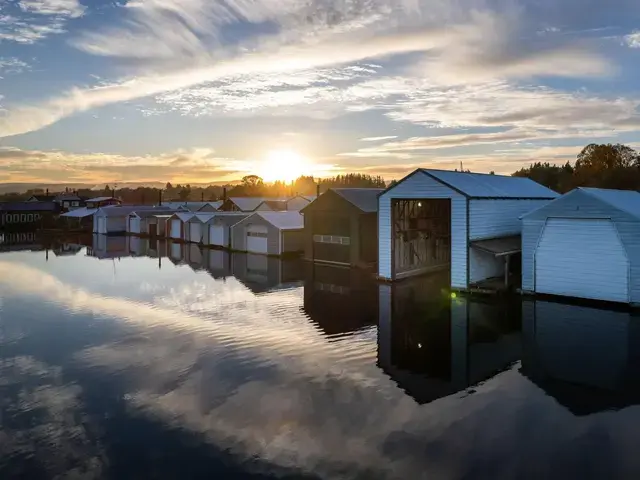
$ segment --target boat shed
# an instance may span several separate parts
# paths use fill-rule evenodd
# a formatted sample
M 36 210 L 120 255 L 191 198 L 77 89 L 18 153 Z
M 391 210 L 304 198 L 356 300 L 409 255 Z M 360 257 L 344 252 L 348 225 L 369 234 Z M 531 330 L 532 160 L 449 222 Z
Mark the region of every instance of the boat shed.
M 522 239 L 523 256 L 522 261 L 522 291 L 623 303 L 640 304 L 640 193 L 636 191 L 626 191 L 589 188 L 578 188 L 534 211 L 530 212 L 522 217 L 523 228 Z
M 162 237 L 166 236 L 167 227 L 166 227 L 168 219 L 173 215 L 171 214 L 155 214 L 148 218 L 147 223 L 147 234 L 152 237 Z
M 185 240 L 185 230 L 187 223 L 195 214 L 190 212 L 175 212 L 166 222 L 166 234 L 167 238 L 174 240 Z
M 139 212 L 148 211 L 161 214 L 164 210 L 154 206 L 128 205 L 129 206 L 113 205 L 109 205 L 98 209 L 93 217 L 93 233 L 108 234 L 117 234 L 126 233 L 128 229 L 129 219 L 129 215 L 134 212 Z
M 514 240 L 521 232 L 520 216 L 543 206 L 558 197 L 557 193 L 527 178 L 430 169 L 418 169 L 379 195 L 378 227 L 379 239 L 378 274 L 381 279 L 392 281 L 442 269 L 450 269 L 450 284 L 452 288 L 465 290 L 484 280 L 509 274 L 509 257 L 520 253 L 519 242 Z
M 328 190 L 301 210 L 305 224 L 305 258 L 315 262 L 349 266 L 364 266 L 376 263 L 378 250 L 377 233 L 377 223 L 378 195 L 384 190 L 371 188 L 337 188 Z
M 137 235 L 144 235 L 148 234 L 148 223 L 150 219 L 160 214 L 166 214 L 170 215 L 174 212 L 169 209 L 163 210 L 158 207 L 158 209 L 148 210 L 137 210 L 130 213 L 127 223 L 127 233 Z
M 303 251 L 304 246 L 303 217 L 299 212 L 256 212 L 235 224 L 231 229 L 232 250 L 272 255 L 279 255 Z
M 197 243 L 203 243 L 203 233 L 206 227 L 207 222 L 215 216 L 215 213 L 195 213 L 185 224 L 184 235 L 184 239 L 186 242 Z
M 202 242 L 204 245 L 224 248 L 231 248 L 231 237 L 230 230 L 232 226 L 247 217 L 250 214 L 239 212 L 217 212 L 213 217 L 206 222 L 203 228 L 203 235 Z

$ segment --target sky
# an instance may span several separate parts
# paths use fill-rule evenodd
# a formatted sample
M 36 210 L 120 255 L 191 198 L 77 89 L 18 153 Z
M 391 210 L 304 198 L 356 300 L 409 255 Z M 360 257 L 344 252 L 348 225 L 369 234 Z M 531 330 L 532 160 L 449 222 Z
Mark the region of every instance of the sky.
M 300 173 L 324 176 L 356 171 L 398 179 L 417 167 L 471 170 L 509 174 L 535 161 L 571 162 L 586 144 L 610 142 L 640 146 L 640 3 L 636 0 L 187 0 L 0 0 L 0 182 L 70 183 L 165 182 L 202 183 L 232 181 L 254 172 L 268 180 L 291 178 Z

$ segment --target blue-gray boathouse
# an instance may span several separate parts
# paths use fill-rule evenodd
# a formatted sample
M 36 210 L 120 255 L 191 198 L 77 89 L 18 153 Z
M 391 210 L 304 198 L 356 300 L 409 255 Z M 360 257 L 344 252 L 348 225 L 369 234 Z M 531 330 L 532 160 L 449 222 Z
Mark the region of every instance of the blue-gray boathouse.
M 624 303 L 640 304 L 640 193 L 633 191 L 610 190 L 590 188 L 578 188 L 538 209 L 523 216 L 523 235 L 522 290 L 528 292 Z

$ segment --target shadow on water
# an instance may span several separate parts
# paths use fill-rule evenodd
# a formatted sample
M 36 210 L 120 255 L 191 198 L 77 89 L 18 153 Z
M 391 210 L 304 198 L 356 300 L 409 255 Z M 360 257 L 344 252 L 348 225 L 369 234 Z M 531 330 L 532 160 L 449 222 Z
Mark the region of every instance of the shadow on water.
M 532 299 L 498 299 L 450 295 L 447 273 L 389 285 L 377 283 L 358 271 L 129 237 L 99 237 L 86 247 L 80 242 L 58 242 L 51 254 L 21 245 L 0 258 L 0 478 L 52 478 L 58 475 L 85 478 L 320 478 L 638 478 L 640 464 L 634 452 L 640 436 L 629 426 L 640 420 L 633 405 L 640 404 L 640 322 L 632 313 Z

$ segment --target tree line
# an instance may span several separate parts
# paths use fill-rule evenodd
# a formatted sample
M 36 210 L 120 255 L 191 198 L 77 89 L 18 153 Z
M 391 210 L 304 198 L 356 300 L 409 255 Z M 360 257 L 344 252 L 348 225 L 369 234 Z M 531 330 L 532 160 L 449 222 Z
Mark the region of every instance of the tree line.
M 137 204 L 157 204 L 160 200 L 165 201 L 216 201 L 226 196 L 248 196 L 281 197 L 297 195 L 315 195 L 319 189 L 322 193 L 330 188 L 382 188 L 395 184 L 395 179 L 386 184 L 382 177 L 356 173 L 351 173 L 318 180 L 311 176 L 302 176 L 290 183 L 278 181 L 268 183 L 256 175 L 246 175 L 238 184 L 197 186 L 167 183 L 163 189 L 148 187 L 128 188 L 117 188 L 106 185 L 104 189 L 80 189 L 75 191 L 79 196 L 89 198 L 99 196 L 118 196 L 124 203 Z M 515 172 L 512 176 L 527 177 L 560 193 L 564 193 L 580 186 L 629 190 L 640 190 L 640 154 L 631 147 L 620 144 L 589 144 L 579 153 L 574 163 L 568 162 L 562 165 L 558 165 L 545 162 L 536 162 Z M 25 200 L 33 195 L 45 193 L 41 188 L 20 193 L 11 193 L 0 195 L 0 201 L 16 201 Z
M 237 184 L 200 186 L 185 184 L 173 184 L 169 181 L 163 189 L 153 187 L 121 188 L 107 184 L 103 189 L 79 189 L 75 190 L 63 189 L 59 192 L 50 192 L 51 194 L 64 192 L 74 193 L 83 198 L 91 198 L 101 196 L 114 196 L 129 204 L 158 204 L 160 200 L 164 202 L 171 201 L 213 201 L 222 199 L 226 193 L 227 197 L 234 196 L 238 197 L 247 196 L 280 197 L 299 195 L 315 195 L 319 188 L 322 193 L 330 188 L 344 188 L 348 187 L 369 188 L 384 188 L 385 184 L 383 177 L 354 173 L 319 179 L 315 179 L 311 176 L 302 176 L 290 183 L 279 181 L 266 183 L 258 175 L 247 175 Z M 42 189 L 31 189 L 24 192 L 7 193 L 0 196 L 0 201 L 24 201 L 34 195 L 42 195 L 46 192 Z

